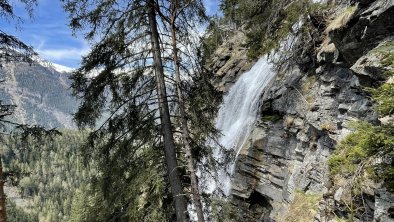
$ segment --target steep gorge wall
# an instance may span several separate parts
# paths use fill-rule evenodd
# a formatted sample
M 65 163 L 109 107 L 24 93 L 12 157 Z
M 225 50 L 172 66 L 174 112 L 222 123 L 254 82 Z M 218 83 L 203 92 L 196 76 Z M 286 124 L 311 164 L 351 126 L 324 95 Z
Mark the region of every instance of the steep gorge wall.
M 330 178 L 328 160 L 339 142 L 352 131 L 349 122 L 357 120 L 379 123 L 374 103 L 363 88 L 387 80 L 383 73 L 392 67 L 384 67 L 381 63 L 381 51 L 394 52 L 394 0 L 381 0 L 379 1 L 359 1 L 356 10 L 347 21 L 329 32 L 325 43 L 314 53 L 304 54 L 305 58 L 299 58 L 305 64 L 288 64 L 279 70 L 276 77 L 264 91 L 261 101 L 261 115 L 247 142 L 242 148 L 237 160 L 232 183 L 232 202 L 240 207 L 244 221 L 336 221 L 340 217 L 347 218 L 349 213 L 342 201 L 346 192 L 346 186 L 334 185 Z M 251 62 L 245 57 L 244 48 L 235 46 L 230 40 L 230 46 L 223 45 L 214 59 L 211 68 L 219 75 L 217 86 L 225 92 L 242 72 L 250 67 Z M 378 183 L 367 181 L 368 186 L 363 187 L 364 209 L 354 217 L 360 221 L 393 221 L 394 196 Z M 236 38 L 235 43 L 244 37 L 241 33 Z M 344 8 L 338 7 L 338 16 Z M 344 184 L 352 178 L 344 178 Z

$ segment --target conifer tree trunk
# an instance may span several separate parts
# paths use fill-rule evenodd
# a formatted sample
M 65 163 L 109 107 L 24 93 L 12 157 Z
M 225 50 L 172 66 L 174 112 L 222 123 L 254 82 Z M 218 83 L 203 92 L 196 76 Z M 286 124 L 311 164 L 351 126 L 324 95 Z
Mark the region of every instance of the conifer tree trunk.
M 157 25 L 155 8 L 155 0 L 148 0 L 148 14 L 151 36 L 152 49 L 155 72 L 157 87 L 157 93 L 160 111 L 161 127 L 163 137 L 165 156 L 167 167 L 167 171 L 171 188 L 172 195 L 174 200 L 177 219 L 178 222 L 186 222 L 187 208 L 187 203 L 183 191 L 183 187 L 181 182 L 180 173 L 177 165 L 176 150 L 173 135 L 166 90 L 165 85 L 164 73 L 161 55 L 161 49 L 159 43 L 159 35 Z
M 6 222 L 6 199 L 4 191 L 4 187 L 5 179 L 3 173 L 3 169 L 1 157 L 0 158 L 0 222 Z
M 174 13 L 171 19 L 171 33 L 173 53 L 173 58 L 175 66 L 176 83 L 176 87 L 177 97 L 179 107 L 181 123 L 182 138 L 185 149 L 187 163 L 187 167 L 190 174 L 192 195 L 197 214 L 197 218 L 198 222 L 204 222 L 204 218 L 202 205 L 198 185 L 197 178 L 194 166 L 194 159 L 192 155 L 192 150 L 190 140 L 190 136 L 188 130 L 186 115 L 185 106 L 182 94 L 181 87 L 180 69 L 179 60 L 177 52 L 177 39 L 176 34 L 175 19 L 176 15 Z

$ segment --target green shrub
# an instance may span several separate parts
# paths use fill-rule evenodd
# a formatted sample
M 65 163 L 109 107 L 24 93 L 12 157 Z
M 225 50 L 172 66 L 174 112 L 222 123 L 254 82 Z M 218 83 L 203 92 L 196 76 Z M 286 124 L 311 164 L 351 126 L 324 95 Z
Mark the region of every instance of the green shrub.
M 394 192 L 394 124 L 390 121 L 381 125 L 374 125 L 370 123 L 360 121 L 351 123 L 350 127 L 354 128 L 354 132 L 345 137 L 338 145 L 328 162 L 331 176 L 335 185 L 341 186 L 348 190 L 347 197 L 341 200 L 348 206 L 350 220 L 353 221 L 356 212 L 363 208 L 358 199 L 363 191 L 362 188 L 366 186 L 367 181 L 371 179 L 379 182 L 383 182 L 383 186 L 390 192 Z M 394 114 L 394 84 L 387 82 L 379 87 L 366 89 L 371 93 L 373 99 L 377 105 L 377 111 L 382 117 Z M 394 57 L 392 53 L 392 42 L 387 42 L 375 50 L 383 55 L 381 62 L 382 65 L 388 67 L 386 74 L 392 75 L 394 64 Z M 343 186 L 345 181 L 348 186 Z
M 382 65 L 387 66 L 394 66 L 394 52 L 393 52 L 389 51 L 391 52 L 386 52 L 385 51 L 384 56 L 382 60 Z
M 376 163 L 372 160 L 381 158 L 385 159 L 387 157 L 392 158 L 394 154 L 394 126 L 392 125 L 373 126 L 372 124 L 365 122 L 354 122 L 351 126 L 356 130 L 339 143 L 336 150 L 331 157 L 329 161 L 330 172 L 332 176 L 350 177 L 355 175 L 357 169 L 364 166 L 365 172 L 369 172 L 369 176 L 374 179 L 377 179 L 384 182 L 384 184 L 390 191 L 394 191 L 394 167 L 389 162 L 382 161 Z
M 389 76 L 394 76 L 394 51 L 390 51 L 388 52 L 384 52 L 383 54 L 383 58 L 381 64 L 386 67 L 390 69 L 386 71 L 385 74 Z M 388 43 L 394 45 L 394 43 L 392 42 Z
M 209 61 L 210 58 L 218 47 L 224 42 L 224 37 L 223 37 L 226 33 L 220 29 L 219 24 L 220 20 L 216 19 L 217 20 L 212 20 L 207 28 L 207 33 L 205 37 L 203 38 L 202 43 L 202 51 L 205 61 Z
M 385 74 L 389 77 L 394 76 L 394 41 L 392 40 L 388 40 L 379 45 L 378 47 L 372 50 L 372 52 L 377 53 L 381 55 L 381 65 L 386 68 L 386 70 Z
M 296 0 L 285 6 L 281 8 L 277 16 L 270 14 L 269 19 L 273 18 L 273 21 L 269 21 L 270 23 L 266 29 L 258 30 L 260 29 L 252 29 L 248 34 L 250 47 L 248 56 L 253 57 L 257 57 L 262 54 L 270 53 L 271 51 L 279 48 L 281 42 L 291 33 L 292 33 L 298 30 L 293 30 L 294 25 L 300 21 L 304 17 L 319 10 L 323 10 L 325 6 L 319 3 L 314 3 L 308 0 Z M 276 0 L 272 5 L 273 8 L 270 9 L 271 13 L 276 13 L 277 9 L 276 8 L 286 2 L 282 0 Z M 306 32 L 309 30 L 305 23 L 302 27 L 301 31 Z
M 382 116 L 394 114 L 394 84 L 392 83 L 386 83 L 375 89 L 368 89 L 368 90 L 372 95 L 372 97 L 375 101 L 377 105 L 377 110 Z

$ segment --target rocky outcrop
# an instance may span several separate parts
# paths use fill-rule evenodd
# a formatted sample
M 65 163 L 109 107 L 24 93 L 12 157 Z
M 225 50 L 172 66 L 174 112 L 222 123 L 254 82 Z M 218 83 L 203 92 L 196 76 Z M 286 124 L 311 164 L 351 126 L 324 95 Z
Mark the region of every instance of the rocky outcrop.
M 275 121 L 260 120 L 250 137 L 248 143 L 244 145 L 239 155 L 233 182 L 233 195 L 238 199 L 248 199 L 252 193 L 256 191 L 265 197 L 273 209 L 270 213 L 270 218 L 280 221 L 284 220 L 287 210 L 291 204 L 294 192 L 299 191 L 312 194 L 327 195 L 330 188 L 329 173 L 327 161 L 337 142 L 350 132 L 346 123 L 350 120 L 362 119 L 370 121 L 378 121 L 373 108 L 373 104 L 363 91 L 357 77 L 351 70 L 331 65 L 325 65 L 317 69 L 315 74 L 308 76 L 298 70 L 286 73 L 273 82 L 262 98 L 263 105 L 262 116 L 280 115 L 282 119 Z M 279 78 L 285 80 L 279 82 Z M 249 221 L 255 221 L 255 217 Z
M 394 67 L 385 66 L 380 63 L 384 58 L 386 53 L 394 51 L 394 44 L 391 43 L 394 42 L 394 37 L 390 37 L 380 42 L 373 50 L 371 50 L 357 60 L 350 68 L 360 79 L 365 80 L 364 83 L 366 84 L 371 83 L 378 83 L 386 80 L 387 76 L 384 72 L 391 71 Z
M 348 191 L 346 186 L 334 186 L 330 178 L 328 161 L 338 142 L 352 131 L 348 124 L 352 120 L 363 120 L 375 123 L 380 123 L 373 102 L 363 87 L 377 86 L 388 79 L 384 73 L 393 68 L 382 65 L 382 51 L 391 52 L 394 32 L 394 23 L 392 16 L 394 12 L 394 1 L 383 0 L 381 1 L 361 1 L 355 13 L 345 26 L 329 33 L 330 40 L 316 55 L 317 64 L 310 65 L 308 69 L 301 69 L 296 65 L 291 65 L 278 71 L 278 75 L 265 90 L 261 100 L 262 105 L 260 119 L 242 148 L 238 156 L 232 182 L 232 190 L 233 202 L 242 209 L 244 221 L 336 221 L 338 215 L 346 218 L 349 213 L 341 200 L 346 197 Z M 370 185 L 363 190 L 361 196 L 365 208 L 356 213 L 356 221 L 394 221 L 394 195 L 373 181 L 367 181 Z M 224 61 L 229 61 L 231 57 L 223 56 L 216 59 L 216 65 L 221 61 L 220 67 L 232 67 L 224 73 L 217 74 L 222 77 L 218 85 L 223 89 L 236 78 L 241 69 Z M 312 200 L 303 218 L 295 218 L 291 211 L 295 209 L 298 202 L 294 200 L 301 197 Z
M 380 222 L 389 221 L 393 221 L 394 215 L 394 195 L 384 189 L 379 189 L 377 190 L 376 191 L 375 208 L 374 217 L 375 221 Z
M 338 49 L 346 63 L 349 65 L 353 64 L 363 55 L 377 46 L 379 42 L 390 36 L 392 36 L 394 32 L 394 24 L 393 20 L 394 8 L 394 0 L 377 0 L 375 1 L 361 1 L 360 6 L 351 20 L 343 28 L 335 30 L 329 34 L 331 39 Z
M 238 79 L 239 75 L 251 68 L 251 66 L 254 62 L 249 60 L 247 56 L 247 49 L 244 45 L 246 44 L 245 41 L 246 38 L 244 33 L 238 30 L 226 43 L 220 46 L 212 57 L 209 66 L 209 68 L 216 76 L 214 84 L 216 85 L 218 90 L 225 92 L 227 92 L 230 86 Z

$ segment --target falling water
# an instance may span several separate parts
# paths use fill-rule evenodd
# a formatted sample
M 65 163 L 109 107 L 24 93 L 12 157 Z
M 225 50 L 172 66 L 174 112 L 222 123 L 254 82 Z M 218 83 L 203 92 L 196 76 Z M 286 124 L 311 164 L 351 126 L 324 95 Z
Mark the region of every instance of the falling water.
M 214 146 L 213 157 L 218 164 L 222 166 L 217 168 L 215 174 L 216 180 L 210 175 L 206 178 L 205 192 L 210 193 L 215 193 L 220 188 L 222 195 L 228 196 L 231 188 L 230 179 L 234 166 L 236 158 L 242 146 L 247 139 L 257 118 L 260 105 L 260 98 L 266 86 L 275 75 L 275 73 L 272 69 L 272 65 L 268 62 L 267 58 L 263 57 L 252 67 L 250 71 L 244 73 L 230 89 L 227 95 L 225 95 L 224 100 L 219 110 L 216 120 L 216 128 L 221 131 L 222 135 L 219 139 L 220 146 Z M 235 153 L 235 157 L 227 159 L 225 155 L 231 152 Z

